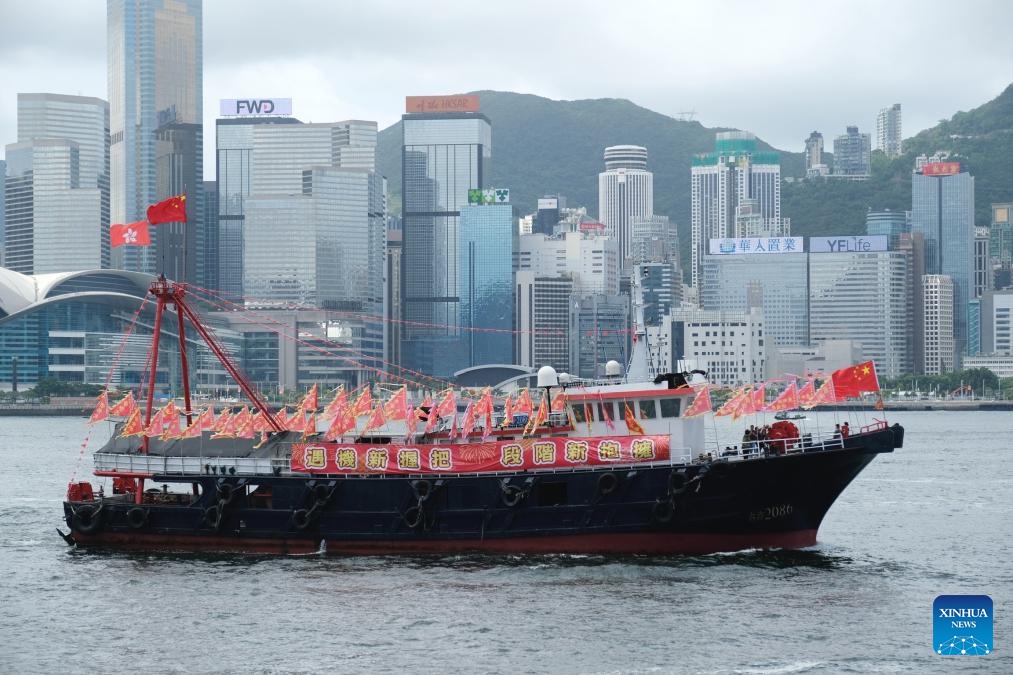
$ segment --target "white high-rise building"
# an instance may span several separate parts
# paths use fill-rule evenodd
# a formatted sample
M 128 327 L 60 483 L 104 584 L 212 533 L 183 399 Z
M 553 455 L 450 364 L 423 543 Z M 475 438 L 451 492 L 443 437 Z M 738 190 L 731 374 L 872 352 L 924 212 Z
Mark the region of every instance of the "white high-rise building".
M 584 294 L 618 295 L 620 262 L 617 241 L 607 236 L 582 232 L 567 232 L 559 235 L 552 236 L 536 234 L 519 236 L 514 265 L 514 271 L 530 270 L 540 277 L 567 277 L 573 279 L 573 293 Z
M 876 149 L 882 150 L 888 157 L 893 158 L 902 154 L 902 119 L 901 106 L 898 102 L 891 106 L 880 110 L 877 116 L 876 137 Z
M 756 137 L 748 132 L 718 132 L 713 153 L 699 154 L 693 158 L 691 172 L 691 197 L 692 201 L 691 222 L 692 237 L 691 268 L 692 286 L 700 288 L 703 257 L 707 254 L 709 240 L 735 236 L 737 219 L 749 223 L 750 232 L 759 230 L 763 236 L 783 236 L 790 233 L 790 223 L 780 215 L 780 170 L 779 155 L 775 152 L 758 152 Z
M 632 224 L 635 219 L 650 218 L 653 214 L 653 174 L 647 170 L 647 149 L 641 146 L 622 145 L 607 147 L 604 152 L 605 171 L 599 174 L 599 219 L 606 227 L 607 233 L 619 242 L 620 265 L 625 266 L 631 255 L 632 245 Z
M 109 221 L 109 105 L 98 98 L 39 93 L 18 94 L 18 142 L 6 146 L 8 177 L 6 184 L 6 219 L 5 266 L 25 274 L 35 274 L 110 267 Z
M 956 363 L 956 347 L 954 317 L 954 283 L 947 275 L 923 275 L 922 282 L 924 329 L 924 374 L 935 375 L 953 371 Z
M 837 340 L 850 340 L 861 345 L 863 358 L 875 360 L 879 374 L 891 378 L 912 372 L 913 362 L 911 335 L 912 310 L 911 297 L 910 253 L 901 251 L 844 252 L 809 253 L 809 317 L 811 344 Z

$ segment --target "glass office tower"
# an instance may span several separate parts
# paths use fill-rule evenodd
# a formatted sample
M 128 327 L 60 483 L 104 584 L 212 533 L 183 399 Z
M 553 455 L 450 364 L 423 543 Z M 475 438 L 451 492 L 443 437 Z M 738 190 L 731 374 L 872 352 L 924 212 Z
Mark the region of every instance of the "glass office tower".
M 110 126 L 110 177 L 111 222 L 126 223 L 145 219 L 147 206 L 174 194 L 186 192 L 188 223 L 164 225 L 152 229 L 152 247 L 125 246 L 113 250 L 113 267 L 151 273 L 164 271 L 174 277 L 199 282 L 198 273 L 203 271 L 202 250 L 203 211 L 202 54 L 202 0 L 107 0 L 107 49 Z
M 461 338 L 460 293 L 458 287 L 460 210 L 468 201 L 468 190 L 484 187 L 491 151 L 491 123 L 482 113 L 413 113 L 403 115 L 402 195 L 403 207 L 402 295 L 403 317 L 402 344 L 402 366 L 411 370 L 446 377 L 454 372 L 453 364 L 446 361 L 447 354 Z
M 514 302 L 512 282 L 512 209 L 509 204 L 465 205 L 461 210 L 459 241 L 460 263 L 458 270 L 458 284 L 460 299 L 459 317 L 463 348 L 458 355 L 465 362 L 454 370 L 491 363 L 514 364 L 512 328 L 513 324 Z

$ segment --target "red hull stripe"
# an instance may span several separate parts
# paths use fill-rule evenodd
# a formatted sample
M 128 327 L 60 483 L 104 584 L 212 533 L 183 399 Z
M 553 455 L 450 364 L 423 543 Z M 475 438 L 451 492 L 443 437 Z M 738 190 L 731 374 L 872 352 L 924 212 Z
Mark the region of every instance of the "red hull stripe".
M 789 532 L 745 534 L 680 534 L 664 533 L 604 534 L 488 539 L 479 541 L 466 539 L 362 541 L 325 540 L 328 554 L 379 555 L 406 553 L 453 553 L 468 552 L 548 554 L 568 553 L 579 554 L 699 554 L 735 551 L 753 548 L 804 548 L 815 544 L 817 532 L 814 528 Z M 304 554 L 319 551 L 319 540 L 157 535 L 104 532 L 93 535 L 73 534 L 81 546 L 109 547 L 129 549 L 236 552 L 282 554 Z

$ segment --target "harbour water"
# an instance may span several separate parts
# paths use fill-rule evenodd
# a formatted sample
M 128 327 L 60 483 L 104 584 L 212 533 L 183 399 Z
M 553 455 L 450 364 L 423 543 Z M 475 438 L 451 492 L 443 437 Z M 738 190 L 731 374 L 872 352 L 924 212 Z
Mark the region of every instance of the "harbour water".
M 75 472 L 78 480 L 90 479 L 90 454 L 109 432 L 103 423 L 95 427 L 85 451 L 86 420 L 78 418 L 0 418 L 0 673 L 169 672 L 191 673 L 442 672 L 493 673 L 892 673 L 1013 672 L 1013 413 L 935 411 L 890 413 L 907 431 L 904 449 L 877 458 L 842 495 L 824 521 L 816 547 L 802 551 L 749 552 L 693 557 L 522 556 L 384 557 L 270 557 L 108 553 L 71 550 L 57 535 L 65 486 Z M 941 594 L 985 594 L 994 600 L 994 652 L 988 656 L 942 657 L 933 653 L 932 604 Z

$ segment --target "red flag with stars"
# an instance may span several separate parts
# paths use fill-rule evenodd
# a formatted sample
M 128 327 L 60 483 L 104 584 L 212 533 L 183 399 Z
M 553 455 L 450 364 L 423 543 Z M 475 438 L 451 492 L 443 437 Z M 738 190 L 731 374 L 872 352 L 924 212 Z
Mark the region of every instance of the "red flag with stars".
M 867 361 L 856 365 L 834 371 L 831 376 L 835 393 L 839 401 L 849 397 L 857 397 L 866 392 L 878 392 L 880 389 L 874 363 L 873 361 Z
M 175 222 L 186 222 L 187 218 L 186 213 L 186 195 L 177 195 L 166 199 L 155 204 L 149 206 L 146 213 L 148 222 L 152 224 L 157 224 Z

